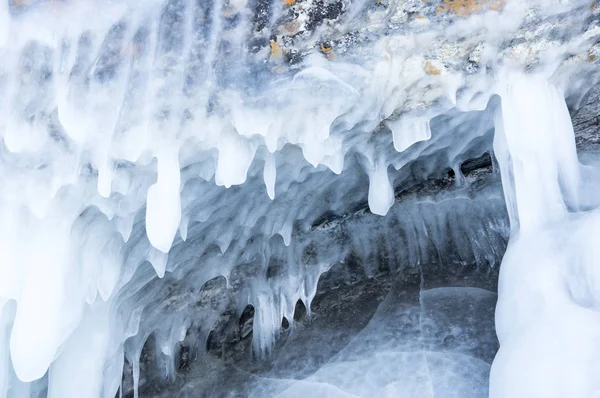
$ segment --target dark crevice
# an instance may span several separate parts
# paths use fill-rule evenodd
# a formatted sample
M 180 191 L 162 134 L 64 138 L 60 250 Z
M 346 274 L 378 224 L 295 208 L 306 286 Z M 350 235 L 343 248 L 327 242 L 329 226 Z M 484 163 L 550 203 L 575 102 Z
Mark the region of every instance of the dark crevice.
M 302 300 L 298 300 L 295 305 L 294 314 L 293 318 L 295 322 L 300 322 L 304 320 L 306 316 L 307 313 L 306 308 L 303 301 Z
M 241 338 L 243 339 L 250 335 L 252 331 L 255 312 L 254 306 L 248 304 L 244 309 L 239 319 L 239 333 Z

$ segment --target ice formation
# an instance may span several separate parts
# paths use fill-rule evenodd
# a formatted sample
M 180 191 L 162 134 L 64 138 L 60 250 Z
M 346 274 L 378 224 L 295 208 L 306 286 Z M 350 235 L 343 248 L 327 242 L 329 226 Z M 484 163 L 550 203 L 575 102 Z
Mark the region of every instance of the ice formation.
M 495 152 L 501 167 L 504 188 L 512 229 L 511 240 L 502 263 L 496 319 L 498 336 L 501 346 L 492 370 L 490 397 L 592 397 L 600 394 L 600 383 L 596 375 L 600 369 L 598 296 L 597 245 L 594 236 L 599 226 L 598 211 L 584 207 L 578 198 L 594 196 L 594 183 L 598 176 L 582 178 L 586 173 L 580 169 L 570 117 L 562 94 L 541 77 L 516 76 L 510 79 L 502 94 L 502 110 L 496 125 Z
M 114 397 L 119 392 L 125 361 L 132 366 L 136 397 L 141 349 L 151 334 L 164 358 L 164 374 L 173 376 L 173 349 L 191 333 L 205 339 L 223 304 L 211 301 L 210 311 L 191 305 L 207 282 L 222 277 L 236 292 L 238 312 L 251 303 L 256 310 L 252 345 L 257 355 L 269 355 L 284 317 L 292 320 L 299 299 L 309 310 L 320 275 L 355 251 L 365 260 L 375 258 L 377 226 L 355 224 L 352 216 L 368 212 L 384 217 L 389 230 L 402 223 L 402 241 L 386 241 L 398 254 L 397 267 L 420 265 L 453 236 L 462 258 L 493 265 L 509 229 L 482 213 L 452 219 L 455 209 L 470 209 L 476 201 L 486 201 L 493 211 L 503 211 L 504 201 L 491 193 L 470 197 L 475 190 L 461 171 L 462 162 L 489 153 L 491 132 L 510 219 L 511 244 L 503 261 L 496 328 L 502 346 L 491 373 L 491 396 L 498 398 L 537 397 L 589 397 L 599 393 L 598 276 L 594 266 L 599 249 L 592 237 L 598 228 L 593 167 L 579 165 L 565 95 L 599 79 L 595 64 L 580 67 L 580 58 L 600 37 L 600 27 L 578 15 L 597 16 L 597 9 L 581 2 L 537 1 L 467 2 L 458 10 L 447 2 L 391 1 L 385 12 L 358 2 L 343 2 L 345 18 L 338 27 L 322 26 L 319 30 L 351 41 L 331 48 L 312 34 L 299 35 L 300 60 L 281 32 L 280 19 L 295 2 L 272 1 L 264 13 L 259 2 L 170 0 L 104 2 L 94 1 L 8 0 L 0 4 L 0 138 L 0 397 Z M 463 197 L 451 200 L 439 195 L 412 213 L 397 204 L 397 187 L 453 169 Z M 543 40 L 545 17 L 572 35 L 555 42 Z M 314 18 L 296 7 L 298 25 L 310 26 Z M 457 58 L 479 69 L 465 73 Z M 345 237 L 331 231 L 332 222 L 342 226 Z M 414 17 L 420 5 L 429 16 Z M 322 214 L 336 215 L 323 223 Z M 580 68 L 588 73 L 581 84 Z

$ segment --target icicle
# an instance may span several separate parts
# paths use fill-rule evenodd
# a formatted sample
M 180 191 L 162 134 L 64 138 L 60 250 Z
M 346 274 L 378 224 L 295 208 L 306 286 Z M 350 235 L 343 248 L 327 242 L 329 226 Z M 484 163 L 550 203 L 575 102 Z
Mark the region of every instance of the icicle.
M 160 250 L 152 248 L 151 249 L 147 259 L 152 265 L 158 277 L 160 278 L 164 277 L 165 272 L 168 258 L 168 254 Z
M 248 170 L 252 162 L 255 153 L 255 149 L 251 143 L 245 139 L 238 136 L 236 132 L 230 132 L 224 134 L 218 146 L 219 153 L 215 178 L 216 184 L 224 186 L 228 188 L 234 185 L 238 185 L 243 184 L 246 180 Z
M 107 198 L 110 196 L 113 176 L 113 171 L 112 167 L 107 163 L 109 163 L 108 159 L 99 166 L 98 171 L 98 191 L 101 196 Z
M 513 76 L 506 90 L 502 94 L 502 109 L 497 122 L 494 146 L 501 168 L 503 183 L 507 188 L 507 207 L 511 209 L 512 225 L 518 225 L 522 231 L 531 230 L 563 217 L 566 212 L 566 207 L 561 189 L 561 181 L 569 197 L 576 197 L 578 166 L 573 130 L 567 107 L 561 95 L 540 76 Z
M 284 222 L 281 228 L 277 233 L 283 238 L 284 244 L 287 248 L 288 247 L 290 246 L 293 230 L 294 220 L 293 218 L 289 218 L 284 221 Z
M 463 186 L 466 182 L 465 176 L 463 174 L 460 165 L 460 163 L 457 163 L 452 166 L 452 170 L 454 173 L 455 184 L 458 186 Z
M 372 213 L 385 216 L 394 202 L 394 192 L 388 176 L 387 165 L 381 162 L 377 162 L 369 174 L 370 181 L 368 197 L 369 207 Z
M 271 293 L 263 293 L 256 295 L 257 303 L 255 307 L 255 313 L 252 344 L 254 351 L 261 356 L 265 356 L 269 354 L 275 341 L 275 335 L 279 330 L 281 323 L 281 319 L 277 301 Z
M 132 364 L 133 382 L 133 386 L 134 398 L 139 398 L 139 392 L 140 370 L 140 365 L 139 361 L 140 361 L 139 355 L 137 355 L 133 360 Z
M 216 239 L 216 244 L 218 245 L 221 252 L 223 254 L 226 252 L 230 245 L 234 237 L 234 230 L 230 229 L 226 231 L 223 231 Z
M 136 336 L 138 334 L 141 318 L 143 311 L 143 307 L 137 307 L 132 310 L 129 320 L 125 329 L 124 334 L 125 338 Z
M 180 222 L 179 228 L 179 232 L 181 239 L 185 242 L 187 238 L 189 219 L 189 215 L 187 214 L 182 214 L 182 218 Z
M 275 193 L 276 171 L 275 159 L 272 154 L 268 154 L 265 160 L 263 176 L 268 195 L 272 201 L 275 197 Z
M 146 214 L 146 229 L 148 238 L 153 246 L 164 253 L 167 253 L 170 249 L 176 234 L 181 218 L 180 185 L 180 174 L 179 163 L 176 152 L 159 157 L 158 176 L 157 183 L 150 187 L 148 191 Z
M 114 398 L 114 389 L 122 381 L 122 355 L 132 359 L 136 397 L 140 379 L 141 342 L 132 355 L 128 342 L 168 328 L 177 316 L 196 317 L 195 294 L 209 276 L 225 275 L 228 287 L 252 290 L 247 301 L 257 303 L 255 345 L 257 353 L 269 352 L 284 316 L 293 317 L 292 306 L 299 295 L 309 311 L 320 275 L 346 255 L 351 244 L 369 261 L 378 249 L 371 238 L 381 232 L 376 224 L 353 226 L 351 237 L 335 240 L 325 230 L 311 225 L 321 215 L 335 214 L 345 219 L 365 200 L 365 176 L 358 171 L 356 158 L 370 157 L 368 203 L 373 214 L 386 215 L 394 206 L 394 186 L 413 170 L 399 170 L 421 154 L 431 159 L 430 173 L 446 158 L 436 158 L 438 153 L 464 150 L 482 137 L 478 132 L 431 136 L 428 118 L 456 104 L 456 94 L 470 93 L 465 112 L 486 103 L 502 58 L 495 58 L 495 43 L 507 42 L 518 29 L 528 29 L 514 14 L 475 13 L 472 20 L 456 15 L 447 29 L 410 33 L 393 27 L 406 16 L 406 7 L 391 7 L 383 32 L 377 21 L 384 8 L 362 19 L 362 3 L 349 14 L 345 1 L 334 24 L 359 36 L 340 47 L 335 59 L 312 50 L 295 55 L 290 49 L 302 37 L 283 30 L 298 30 L 316 38 L 334 26 L 309 16 L 317 2 L 281 4 L 279 0 L 259 1 L 261 8 L 245 0 L 98 1 L 7 0 L 0 4 L 0 302 L 5 306 L 0 317 L 0 398 L 40 396 L 47 381 L 49 395 Z M 495 155 L 498 156 L 514 232 L 531 231 L 533 236 L 572 216 L 567 212 L 582 209 L 572 133 L 562 95 L 540 81 L 516 80 L 514 86 L 500 93 L 505 101 L 504 114 L 499 116 Z M 572 228 L 582 241 L 581 253 L 563 270 L 563 279 L 552 273 L 544 282 L 552 282 L 570 292 L 569 304 L 597 309 L 596 275 L 589 265 L 598 257 L 592 248 L 593 222 L 585 228 Z M 414 264 L 424 261 L 429 242 L 416 214 L 404 213 L 406 242 L 401 254 Z M 266 281 L 264 273 L 241 279 L 233 269 L 256 261 L 257 253 L 287 258 L 286 270 Z M 550 51 L 559 61 L 580 51 L 584 39 L 591 46 L 597 28 Z M 450 222 L 459 221 L 447 235 L 463 246 L 455 249 L 463 257 L 471 242 L 465 222 L 454 215 Z M 389 137 L 379 133 L 381 120 L 398 113 L 403 117 L 396 121 L 388 121 L 396 150 L 404 153 L 389 153 Z M 463 79 L 458 71 L 459 61 L 473 58 L 480 72 Z M 277 64 L 268 62 L 269 45 L 260 38 L 278 34 Z M 295 246 L 317 246 L 307 267 Z M 492 43 L 484 54 L 467 54 L 470 42 Z M 518 320 L 534 295 L 505 313 Z M 182 294 L 177 299 L 193 301 L 171 306 L 171 282 Z M 283 12 L 300 13 L 290 23 L 280 24 Z M 519 276 L 538 289 L 526 266 Z M 254 158 L 266 150 L 264 169 Z M 214 311 L 204 321 L 213 321 L 220 311 Z M 510 334 L 510 322 L 498 334 Z M 534 11 L 542 18 L 546 7 Z M 558 260 L 565 252 L 552 252 Z
M 116 218 L 114 222 L 116 223 L 116 228 L 122 237 L 124 242 L 128 241 L 131 235 L 133 229 L 134 219 L 134 215 L 128 215 L 128 216 Z
M 393 136 L 394 148 L 399 152 L 403 152 L 415 143 L 428 140 L 431 138 L 431 132 L 429 122 L 429 120 L 421 118 L 403 117 L 397 120 L 389 120 L 385 123 L 392 132 Z

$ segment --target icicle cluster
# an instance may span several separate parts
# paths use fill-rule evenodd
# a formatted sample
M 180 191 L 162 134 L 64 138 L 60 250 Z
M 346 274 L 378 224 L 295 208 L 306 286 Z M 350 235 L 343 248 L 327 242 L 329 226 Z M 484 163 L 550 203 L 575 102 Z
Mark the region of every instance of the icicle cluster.
M 453 25 L 382 33 L 340 55 L 308 42 L 302 63 L 285 65 L 283 44 L 269 39 L 284 5 L 274 0 L 269 21 L 256 21 L 256 6 L 242 1 L 165 0 L 106 2 L 94 1 L 10 1 L 0 4 L 0 189 L 0 398 L 36 396 L 46 390 L 48 397 L 114 397 L 121 383 L 124 358 L 133 364 L 134 385 L 139 377 L 138 361 L 145 339 L 154 332 L 159 350 L 171 359 L 173 348 L 201 318 L 205 327 L 214 321 L 220 305 L 201 316 L 188 307 L 204 283 L 221 276 L 240 292 L 238 306 L 255 305 L 254 348 L 259 353 L 269 352 L 283 316 L 292 320 L 295 302 L 302 300 L 308 309 L 320 275 L 354 249 L 367 258 L 373 249 L 374 230 L 352 227 L 351 217 L 344 222 L 353 241 L 340 241 L 317 222 L 322 213 L 342 216 L 366 202 L 372 214 L 387 215 L 391 229 L 398 220 L 408 231 L 402 242 L 387 241 L 409 266 L 429 259 L 451 233 L 461 242 L 458 256 L 492 264 L 497 256 L 477 247 L 478 243 L 462 232 L 478 217 L 448 220 L 421 203 L 413 214 L 393 206 L 397 187 L 414 176 L 426 178 L 450 166 L 461 180 L 460 163 L 490 150 L 485 138 L 492 127 L 485 110 L 496 83 L 492 70 L 506 54 L 523 70 L 530 54 L 499 52 L 506 38 L 521 34 L 519 23 L 530 16 L 529 2 L 508 2 L 503 12 L 484 10 Z M 538 228 L 545 214 L 555 214 L 558 185 L 521 188 L 519 171 L 502 159 L 502 172 L 514 229 Z M 471 76 L 431 58 L 436 51 L 446 55 L 450 40 L 465 40 L 482 70 Z M 520 104 L 503 95 L 504 153 L 515 161 L 537 135 L 514 134 L 516 120 L 505 103 L 519 111 Z M 573 161 L 571 156 L 539 150 L 541 164 L 552 166 L 533 174 L 540 184 L 560 171 L 562 182 L 575 182 L 575 173 L 561 165 Z M 566 52 L 581 51 L 598 33 L 591 32 L 538 55 L 555 68 Z M 479 220 L 490 247 L 502 247 L 507 225 L 484 225 L 486 213 Z M 367 15 L 372 27 L 388 27 L 389 16 L 359 6 L 353 15 Z M 483 195 L 495 211 L 502 211 L 502 199 Z M 447 205 L 468 208 L 470 198 Z M 531 142 L 523 147 L 513 142 L 517 136 Z M 576 299 L 594 305 L 593 295 Z M 558 134 L 546 147 L 560 145 Z M 163 285 L 158 278 L 177 282 Z M 412 169 L 417 159 L 427 160 Z M 249 270 L 236 277 L 240 267 Z

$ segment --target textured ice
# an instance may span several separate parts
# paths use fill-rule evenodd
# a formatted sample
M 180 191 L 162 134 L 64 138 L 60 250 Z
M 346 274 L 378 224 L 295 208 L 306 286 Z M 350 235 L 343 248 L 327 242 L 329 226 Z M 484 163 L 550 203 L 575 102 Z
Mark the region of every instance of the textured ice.
M 290 63 L 284 41 L 269 41 L 286 4 L 273 0 L 267 21 L 256 21 L 254 5 L 239 1 L 7 1 L 0 3 L 0 221 L 0 397 L 75 396 L 114 397 L 120 388 L 125 360 L 132 367 L 134 391 L 139 383 L 141 350 L 151 335 L 160 353 L 159 367 L 164 376 L 173 377 L 175 347 L 189 335 L 203 342 L 225 306 L 219 299 L 204 307 L 193 305 L 207 282 L 215 279 L 234 290 L 237 312 L 251 304 L 256 310 L 252 343 L 257 356 L 270 354 L 284 317 L 292 320 L 299 299 L 309 311 L 320 275 L 352 254 L 362 258 L 367 275 L 373 275 L 380 244 L 393 249 L 393 270 L 440 261 L 438 253 L 452 242 L 459 262 L 493 265 L 504 247 L 507 225 L 488 214 L 504 211 L 504 199 L 472 185 L 461 169 L 462 162 L 491 152 L 492 114 L 502 107 L 495 123 L 495 150 L 511 220 L 512 242 L 503 266 L 497 320 L 501 348 L 491 376 L 492 397 L 587 397 L 598 391 L 598 340 L 596 248 L 591 238 L 597 229 L 592 168 L 579 169 L 564 91 L 580 86 L 570 56 L 587 52 L 599 33 L 582 22 L 573 26 L 586 34 L 529 49 L 503 43 L 522 40 L 521 24 L 529 26 L 536 17 L 583 9 L 579 2 L 507 1 L 502 13 L 488 10 L 448 25 L 443 18 L 430 29 L 394 22 L 394 16 L 355 5 L 350 15 L 363 15 L 369 39 L 331 57 L 315 38 L 305 39 L 301 60 Z M 443 394 L 449 384 L 460 385 L 459 396 L 480 396 L 485 389 L 485 360 L 464 356 L 477 350 L 467 344 L 449 352 L 384 352 L 385 341 L 375 341 L 370 358 L 347 359 L 357 353 L 346 351 L 316 375 L 331 382 L 307 380 L 297 388 L 349 394 Z M 431 57 L 431 53 L 448 54 L 448 43 L 486 44 L 485 51 L 462 54 L 480 66 L 480 72 L 469 74 Z M 431 177 L 440 179 L 452 168 L 459 196 L 431 195 L 414 201 L 407 187 Z M 410 384 L 389 367 L 391 360 L 418 376 L 426 360 L 429 378 Z M 373 385 L 359 384 L 348 376 L 359 371 L 356 366 L 368 367 Z M 380 223 L 356 221 L 368 213 L 385 216 Z M 435 296 L 454 292 L 423 293 L 424 309 Z M 358 25 L 348 19 L 339 31 Z M 487 212 L 475 205 L 488 202 Z M 411 2 L 402 2 L 402 16 Z M 598 78 L 591 70 L 585 81 Z
M 582 179 L 569 114 L 562 96 L 557 89 L 542 79 L 518 75 L 511 78 L 502 95 L 501 125 L 496 134 L 495 149 L 502 171 L 503 182 L 513 232 L 501 269 L 496 325 L 501 347 L 495 360 L 491 376 L 491 397 L 593 397 L 600 393 L 600 383 L 596 375 L 600 369 L 598 295 L 597 246 L 594 236 L 599 226 L 598 210 L 582 211 L 579 198 L 594 191 L 595 181 Z M 540 112 L 549 112 L 550 118 L 539 118 Z
M 264 379 L 257 381 L 252 396 L 301 397 L 313 393 L 319 396 L 344 397 L 348 396 L 365 397 L 373 396 L 418 398 L 425 397 L 487 397 L 490 364 L 496 349 L 497 341 L 494 334 L 492 310 L 496 302 L 496 295 L 483 289 L 470 287 L 439 288 L 420 290 L 418 286 L 397 283 L 392 288 L 365 327 L 347 342 L 344 348 L 330 358 L 317 370 L 308 377 L 298 381 L 276 378 L 287 375 L 283 370 L 271 371 Z M 297 333 L 305 338 L 288 341 L 285 351 L 304 350 L 305 355 L 298 358 L 300 362 L 304 361 L 308 367 L 315 352 L 325 349 L 324 345 L 337 339 L 335 331 L 320 326 L 319 333 L 322 341 L 311 341 L 303 330 Z M 346 320 L 346 333 L 352 333 L 352 320 Z M 482 343 L 478 350 L 473 344 Z M 287 383 L 289 387 L 281 389 Z
M 418 142 L 430 139 L 431 135 L 429 121 L 425 119 L 417 119 L 411 120 L 402 119 L 394 121 L 387 121 L 386 123 L 392 132 L 393 136 L 394 147 L 397 151 L 402 152 L 412 145 Z

